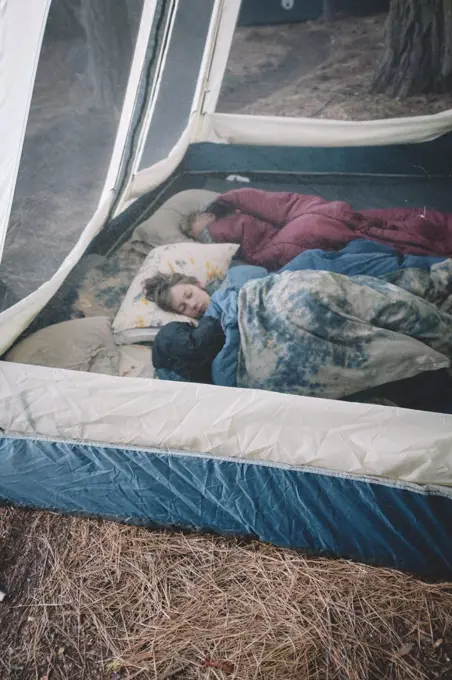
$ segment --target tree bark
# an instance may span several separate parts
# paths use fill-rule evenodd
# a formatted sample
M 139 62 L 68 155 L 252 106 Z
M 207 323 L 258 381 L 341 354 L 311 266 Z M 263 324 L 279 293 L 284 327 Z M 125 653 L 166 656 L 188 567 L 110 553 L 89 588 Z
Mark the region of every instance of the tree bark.
M 95 94 L 95 101 L 98 106 L 114 109 L 118 112 L 121 110 L 132 57 L 132 43 L 129 24 L 128 8 L 125 0 L 82 0 L 81 9 L 81 19 L 86 34 L 89 57 L 89 68 Z
M 374 92 L 387 94 L 394 97 L 403 97 L 420 94 L 448 92 L 452 91 L 452 0 L 391 0 L 390 8 L 386 23 L 384 52 L 377 66 L 372 86 Z

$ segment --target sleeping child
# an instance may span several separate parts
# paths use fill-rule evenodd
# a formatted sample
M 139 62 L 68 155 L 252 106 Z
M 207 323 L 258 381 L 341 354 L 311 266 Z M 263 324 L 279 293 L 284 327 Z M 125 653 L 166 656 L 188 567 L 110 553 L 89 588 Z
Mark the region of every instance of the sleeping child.
M 203 211 L 190 214 L 180 225 L 181 230 L 189 237 L 205 243 L 240 243 L 240 257 L 248 263 L 264 267 L 269 270 L 276 270 L 287 264 L 303 251 L 310 249 L 321 249 L 325 251 L 338 251 L 352 240 L 363 239 L 390 246 L 402 254 L 452 256 L 452 215 L 432 210 L 409 208 L 397 208 L 356 211 L 348 203 L 341 201 L 328 201 L 320 197 L 284 192 L 271 192 L 248 188 L 243 188 L 224 193 Z
M 451 288 L 451 260 L 446 260 L 429 268 L 392 271 L 379 278 L 361 275 L 347 276 L 330 271 L 296 270 L 288 268 L 279 274 L 270 274 L 263 269 L 248 266 L 232 268 L 224 285 L 211 296 L 193 279 L 162 275 L 145 283 L 146 294 L 166 309 L 181 311 L 183 303 L 186 315 L 202 319 L 196 330 L 188 323 L 170 323 L 158 333 L 153 346 L 153 362 L 159 377 L 231 386 L 248 387 L 301 395 L 340 399 L 430 371 L 440 372 L 449 367 L 452 354 L 452 318 L 444 309 L 450 308 Z

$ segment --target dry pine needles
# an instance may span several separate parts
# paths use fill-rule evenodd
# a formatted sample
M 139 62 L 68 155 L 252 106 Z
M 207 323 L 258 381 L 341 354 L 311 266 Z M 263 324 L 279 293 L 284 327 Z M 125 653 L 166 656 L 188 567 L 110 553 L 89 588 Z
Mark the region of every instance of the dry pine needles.
M 1 585 L 8 595 L 0 607 L 0 678 L 93 679 L 152 678 L 159 680 L 252 680 L 338 680 L 451 678 L 447 639 L 452 633 L 452 587 L 444 584 L 427 584 L 398 572 L 335 560 L 312 558 L 260 544 L 193 535 L 158 532 L 111 523 L 6 509 L 0 511 L 0 538 L 2 542 Z

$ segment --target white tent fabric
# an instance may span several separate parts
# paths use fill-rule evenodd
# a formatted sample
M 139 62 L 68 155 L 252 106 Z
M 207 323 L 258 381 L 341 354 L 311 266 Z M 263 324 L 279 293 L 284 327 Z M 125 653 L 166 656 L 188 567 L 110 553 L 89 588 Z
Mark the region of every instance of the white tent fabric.
M 10 434 L 38 436 L 116 445 L 147 447 L 163 450 L 198 452 L 215 456 L 259 460 L 295 466 L 308 466 L 358 475 L 367 475 L 420 484 L 452 487 L 452 416 L 379 406 L 293 396 L 261 391 L 226 388 L 134 378 L 114 377 L 1 362 L 0 367 L 0 427 Z
M 446 111 L 434 115 L 365 121 L 342 121 L 315 119 L 215 113 L 204 115 L 195 141 L 205 141 L 245 145 L 256 145 L 301 147 L 305 146 L 316 147 L 375 146 L 397 144 L 419 143 L 432 140 L 452 130 L 452 111 Z
M 203 104 L 203 114 L 209 114 L 215 111 L 221 89 L 233 38 L 241 6 L 241 0 L 222 0 L 222 2 L 217 2 L 217 6 L 221 9 L 216 27 L 215 46 L 209 69 Z
M 3 249 L 19 166 L 38 60 L 48 12 L 51 0 L 0 0 L 0 117 L 1 145 L 2 151 L 0 155 L 0 258 Z
M 195 132 L 199 124 L 203 111 L 209 78 L 209 73 L 218 50 L 218 38 L 221 34 L 219 30 L 226 15 L 228 23 L 236 21 L 241 0 L 232 15 L 230 9 L 231 2 L 235 7 L 238 0 L 217 0 L 213 10 L 203 56 L 201 63 L 188 121 L 178 140 L 166 158 L 159 161 L 149 168 L 135 173 L 127 190 L 126 190 L 120 207 L 124 208 L 127 202 L 153 189 L 170 176 L 182 160 L 192 140 L 196 138 Z M 152 122 L 152 116 L 148 116 L 146 125 L 142 128 L 138 154 L 134 164 L 135 169 L 139 167 L 140 156 L 147 133 Z M 225 69 L 229 48 L 227 47 L 224 64 Z M 159 87 L 155 87 L 156 95 Z
M 30 5 L 25 0 L 3 0 L 4 12 L 0 14 L 0 23 L 3 51 L 0 61 L 0 91 L 5 93 L 0 100 L 0 122 L 2 133 L 2 155 L 0 159 L 0 247 L 4 243 L 15 188 L 37 68 L 40 56 L 42 42 L 51 0 L 37 0 Z M 157 0 L 145 0 L 144 4 L 121 118 L 109 170 L 97 210 L 83 230 L 74 246 L 66 250 L 67 254 L 53 275 L 29 295 L 0 314 L 0 353 L 4 353 L 53 296 L 85 252 L 92 240 L 104 225 L 114 203 L 116 182 L 127 136 L 132 119 L 134 106 L 142 70 L 148 65 L 144 63 L 146 50 L 156 12 Z

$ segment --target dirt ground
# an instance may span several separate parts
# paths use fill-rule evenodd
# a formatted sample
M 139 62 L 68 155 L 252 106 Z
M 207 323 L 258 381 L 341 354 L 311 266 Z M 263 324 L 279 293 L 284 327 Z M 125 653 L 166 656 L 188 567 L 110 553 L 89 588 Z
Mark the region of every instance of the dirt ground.
M 452 679 L 452 585 L 427 584 L 398 572 L 323 558 L 309 558 L 262 544 L 195 535 L 158 532 L 111 523 L 22 510 L 0 509 L 0 588 L 7 594 L 0 606 L 0 679 L 5 680 L 127 680 L 134 678 L 160 680 L 448 680 Z
M 366 120 L 437 113 L 452 108 L 452 95 L 436 95 L 413 97 L 402 100 L 371 94 L 370 89 L 375 66 L 382 51 L 385 13 L 368 17 L 346 17 L 327 25 L 318 21 L 272 27 L 239 28 L 236 32 L 218 107 L 219 112 L 231 112 L 344 120 Z

